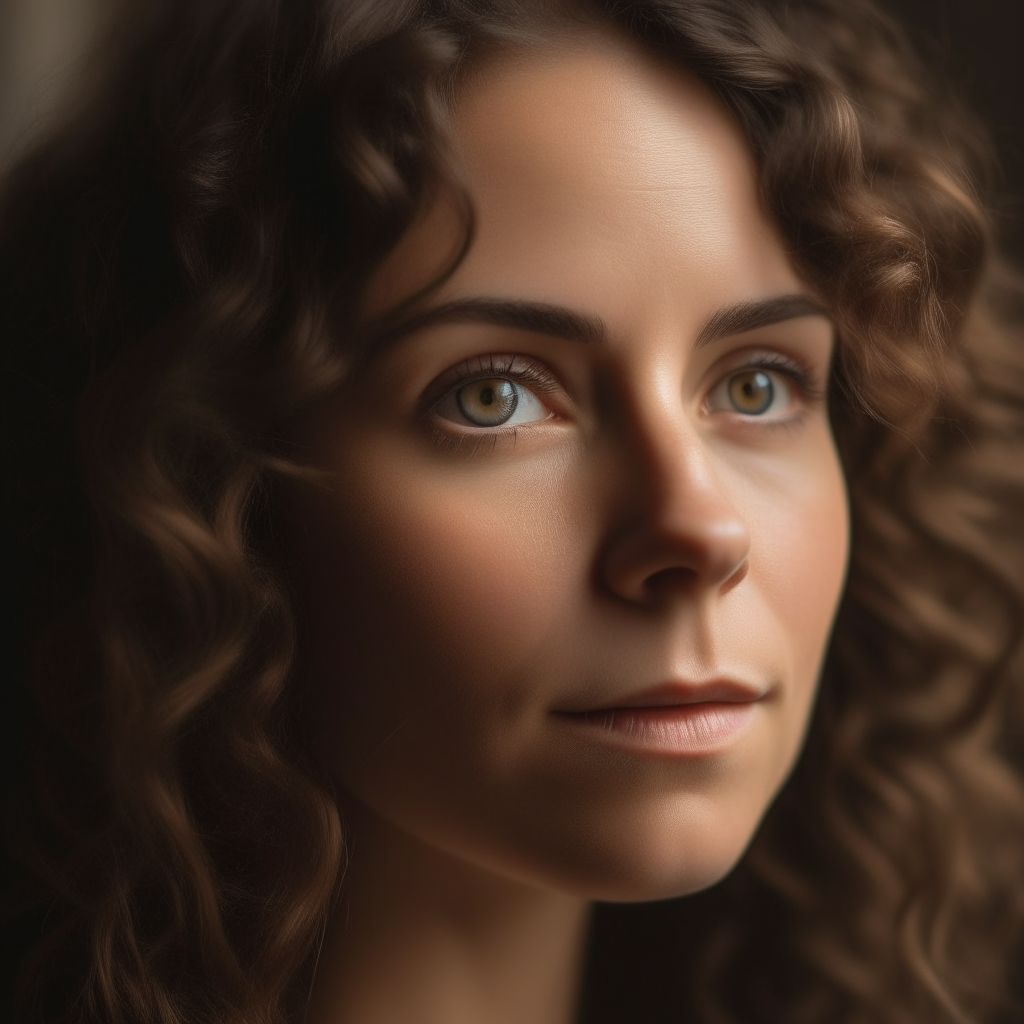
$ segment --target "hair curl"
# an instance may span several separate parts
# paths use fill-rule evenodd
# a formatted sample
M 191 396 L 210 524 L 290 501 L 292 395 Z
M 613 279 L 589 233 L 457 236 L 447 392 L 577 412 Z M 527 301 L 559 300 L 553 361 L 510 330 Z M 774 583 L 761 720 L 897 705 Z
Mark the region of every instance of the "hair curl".
M 709 892 L 655 907 L 600 909 L 582 1009 L 584 1020 L 675 1019 L 686 1010 L 705 1022 L 986 1022 L 1008 1015 L 1007 959 L 1023 923 L 1024 790 L 1004 751 L 1024 615 L 1024 553 L 1013 518 L 1024 506 L 1024 360 L 1018 323 L 1023 290 L 993 252 L 990 226 L 973 184 L 984 169 L 983 148 L 951 105 L 939 105 L 903 36 L 866 0 L 583 0 L 562 6 L 487 0 L 138 0 L 68 123 L 12 172 L 0 212 L 7 496 L 25 605 L 23 678 L 32 681 L 40 737 L 13 838 L 37 884 L 18 926 L 43 936 L 24 966 L 26 1012 L 44 1020 L 277 1023 L 300 1015 L 345 854 L 335 803 L 294 740 L 295 697 L 288 685 L 297 639 L 285 577 L 275 558 L 272 490 L 281 475 L 298 471 L 282 438 L 287 420 L 342 378 L 360 337 L 355 311 L 364 282 L 442 181 L 464 196 L 468 246 L 473 212 L 446 141 L 446 110 L 461 71 L 483 47 L 525 45 L 559 19 L 603 22 L 706 80 L 739 119 L 757 160 L 764 194 L 802 275 L 830 303 L 840 327 L 831 412 L 850 493 L 854 545 L 850 572 L 805 753 L 737 871 Z M 631 960 L 621 938 L 642 929 L 649 984 L 615 990 Z M 638 1006 L 638 991 L 661 992 L 659 1008 Z

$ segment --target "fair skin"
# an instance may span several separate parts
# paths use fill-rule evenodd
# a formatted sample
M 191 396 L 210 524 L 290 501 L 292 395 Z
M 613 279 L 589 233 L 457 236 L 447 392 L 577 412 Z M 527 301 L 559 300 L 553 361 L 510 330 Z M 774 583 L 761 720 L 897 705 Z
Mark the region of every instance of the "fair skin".
M 572 1019 L 589 901 L 656 899 L 693 892 L 723 877 L 741 855 L 798 753 L 845 570 L 848 537 L 845 491 L 823 397 L 834 331 L 793 269 L 780 236 L 759 202 L 752 159 L 736 123 L 703 85 L 616 40 L 594 37 L 490 62 L 462 89 L 454 124 L 480 224 L 469 256 L 424 306 L 435 313 L 381 348 L 342 393 L 305 417 L 294 436 L 337 484 L 297 486 L 288 508 L 307 650 L 307 721 L 316 755 L 337 785 L 351 850 L 341 903 L 324 945 L 310 1019 L 316 1024 L 567 1024 Z M 370 285 L 366 315 L 385 312 L 428 280 L 450 252 L 456 222 L 443 197 L 417 221 Z

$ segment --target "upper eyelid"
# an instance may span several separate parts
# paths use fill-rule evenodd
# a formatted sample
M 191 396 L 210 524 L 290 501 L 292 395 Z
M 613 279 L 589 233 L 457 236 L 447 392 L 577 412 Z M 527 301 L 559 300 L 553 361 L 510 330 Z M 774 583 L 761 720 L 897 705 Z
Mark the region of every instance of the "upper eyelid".
M 814 400 L 823 397 L 826 392 L 828 371 L 823 374 L 811 360 L 780 350 L 766 347 L 758 347 L 731 353 L 723 357 L 711 369 L 713 381 L 706 393 L 719 386 L 725 378 L 748 367 L 769 369 L 785 373 L 802 388 L 807 399 Z
M 792 352 L 785 348 L 765 345 L 739 347 L 726 353 L 713 363 L 711 369 L 719 368 L 723 372 L 756 364 L 758 360 L 776 361 L 782 364 L 790 364 L 809 374 L 814 372 L 812 362 L 803 356 Z
M 549 384 L 551 390 L 565 388 L 558 375 L 541 360 L 518 353 L 488 353 L 484 355 L 470 357 L 448 368 L 434 378 L 424 391 L 420 404 L 424 412 L 429 411 L 454 390 L 476 380 L 485 379 L 491 376 L 510 379 L 524 386 L 546 390 L 542 385 Z

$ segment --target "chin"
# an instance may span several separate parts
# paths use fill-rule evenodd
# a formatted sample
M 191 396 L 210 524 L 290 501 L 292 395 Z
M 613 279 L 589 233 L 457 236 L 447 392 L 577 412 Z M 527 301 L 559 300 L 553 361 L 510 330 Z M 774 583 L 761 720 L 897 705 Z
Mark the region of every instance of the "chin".
M 643 902 L 675 898 L 692 894 L 712 886 L 728 875 L 740 860 L 749 843 L 749 835 L 744 842 L 706 845 L 698 840 L 677 844 L 666 850 L 648 848 L 631 851 L 633 856 L 605 865 L 605 870 L 591 874 L 586 885 L 574 891 L 588 899 L 609 902 Z
M 491 862 L 488 866 L 533 884 L 555 889 L 583 899 L 610 902 L 641 902 L 668 899 L 696 893 L 721 881 L 739 862 L 754 836 L 759 820 L 727 806 L 714 807 L 702 814 L 665 814 L 611 824 L 576 821 L 558 836 L 549 832 L 515 865 Z

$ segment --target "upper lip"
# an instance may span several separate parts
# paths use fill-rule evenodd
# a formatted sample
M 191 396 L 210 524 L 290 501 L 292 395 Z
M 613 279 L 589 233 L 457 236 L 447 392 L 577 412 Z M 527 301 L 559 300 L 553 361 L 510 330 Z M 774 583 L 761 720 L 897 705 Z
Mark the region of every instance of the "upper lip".
M 705 703 L 750 703 L 761 699 L 765 694 L 765 689 L 730 678 L 717 677 L 703 681 L 693 681 L 675 680 L 663 683 L 616 698 L 607 702 L 582 708 L 563 709 L 562 713 L 581 714 L 632 708 L 648 708 L 671 707 Z

